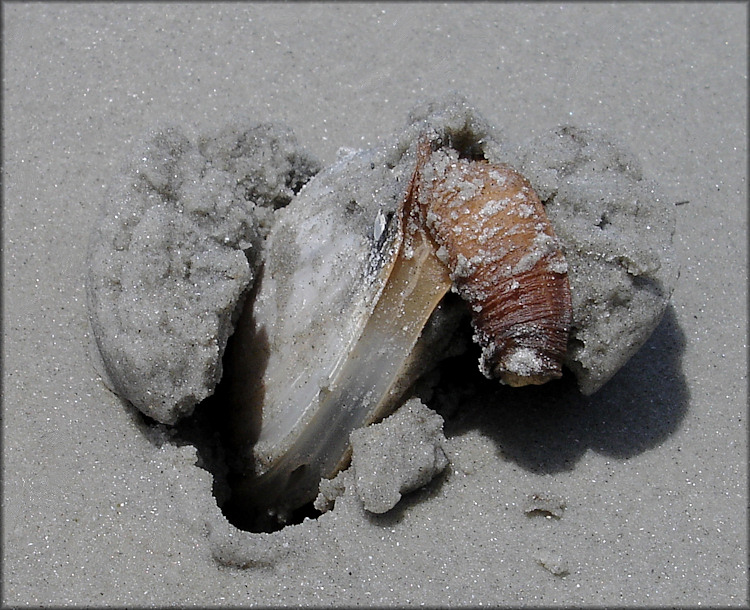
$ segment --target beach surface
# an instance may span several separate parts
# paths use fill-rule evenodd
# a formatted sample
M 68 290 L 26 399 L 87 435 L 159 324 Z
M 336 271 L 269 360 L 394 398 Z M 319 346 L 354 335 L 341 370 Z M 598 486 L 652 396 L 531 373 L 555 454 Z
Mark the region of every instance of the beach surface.
M 747 466 L 747 5 L 739 3 L 531 4 L 4 3 L 3 319 L 2 602 L 4 606 L 459 606 L 747 606 L 748 505 Z M 166 124 L 202 134 L 240 117 L 286 124 L 325 167 L 336 161 L 338 149 L 371 148 L 401 128 L 414 105 L 453 92 L 460 93 L 514 145 L 561 125 L 602 128 L 628 146 L 676 210 L 675 255 L 682 268 L 669 308 L 650 340 L 601 390 L 591 396 L 533 389 L 517 395 L 477 379 L 475 388 L 449 380 L 454 395 L 434 399 L 444 407 L 447 468 L 442 475 L 380 516 L 367 513 L 352 493 L 338 499 L 332 511 L 268 535 L 235 530 L 222 516 L 196 449 L 153 426 L 107 388 L 100 374 L 87 313 L 85 284 L 87 245 L 108 187 L 137 142 Z

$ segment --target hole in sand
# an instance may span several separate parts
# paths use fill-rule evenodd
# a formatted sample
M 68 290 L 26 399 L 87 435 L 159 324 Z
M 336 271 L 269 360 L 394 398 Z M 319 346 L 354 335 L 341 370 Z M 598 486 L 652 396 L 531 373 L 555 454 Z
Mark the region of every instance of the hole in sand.
M 265 513 L 246 506 L 237 498 L 234 488 L 239 470 L 244 467 L 231 455 L 226 435 L 232 431 L 227 429 L 225 415 L 227 405 L 222 384 L 218 384 L 215 394 L 198 405 L 192 415 L 178 423 L 174 428 L 175 436 L 172 441 L 179 445 L 189 443 L 196 447 L 199 457 L 198 466 L 213 474 L 213 494 L 220 509 L 229 522 L 239 529 L 252 532 L 271 532 L 281 530 L 287 525 L 301 523 L 305 518 L 317 518 L 321 513 L 314 508 L 312 502 L 301 507 L 285 517 L 285 521 L 281 521 L 274 515 Z M 291 474 L 292 479 L 302 477 L 306 468 L 303 464 Z

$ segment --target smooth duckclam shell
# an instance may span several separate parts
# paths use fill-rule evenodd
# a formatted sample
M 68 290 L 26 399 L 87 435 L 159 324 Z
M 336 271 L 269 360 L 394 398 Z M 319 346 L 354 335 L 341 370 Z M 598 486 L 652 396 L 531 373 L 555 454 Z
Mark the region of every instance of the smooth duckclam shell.
M 242 317 L 228 349 L 228 362 L 233 363 L 227 371 L 232 407 L 232 435 L 243 470 L 234 489 L 243 504 L 267 506 L 279 514 L 315 497 L 320 476 L 333 476 L 347 459 L 350 431 L 378 419 L 392 409 L 423 363 L 414 360 L 415 346 L 427 321 L 451 284 L 446 272 L 433 253 L 425 263 L 413 258 L 407 269 L 398 263 L 396 254 L 404 244 L 400 218 L 393 218 L 396 201 L 403 198 L 408 184 L 388 179 L 396 188 L 358 194 L 356 185 L 373 172 L 373 152 L 349 156 L 318 175 L 280 215 L 269 237 L 267 263 L 251 297 L 253 304 Z M 415 300 L 413 274 L 435 274 L 435 281 L 420 282 L 421 297 Z M 421 303 L 418 311 L 405 303 Z M 340 207 L 342 189 L 347 192 Z

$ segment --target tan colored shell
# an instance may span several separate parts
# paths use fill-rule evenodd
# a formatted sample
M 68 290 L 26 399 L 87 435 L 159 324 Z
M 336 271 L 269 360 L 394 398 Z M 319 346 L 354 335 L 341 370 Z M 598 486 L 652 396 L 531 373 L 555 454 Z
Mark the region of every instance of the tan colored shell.
M 471 306 L 477 342 L 483 347 L 482 370 L 488 377 L 499 377 L 504 383 L 514 386 L 542 383 L 561 376 L 562 361 L 565 354 L 572 314 L 567 265 L 559 242 L 536 194 L 525 178 L 507 166 L 460 158 L 454 151 L 438 150 L 433 152 L 428 141 L 424 138 L 419 144 L 416 185 L 419 210 L 424 224 L 437 246 L 438 256 L 447 266 L 456 289 Z

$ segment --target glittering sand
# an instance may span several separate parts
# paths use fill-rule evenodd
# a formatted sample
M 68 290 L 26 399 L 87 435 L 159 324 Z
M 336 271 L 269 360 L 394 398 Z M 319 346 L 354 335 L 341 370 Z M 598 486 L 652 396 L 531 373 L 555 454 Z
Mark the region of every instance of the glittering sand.
M 5 3 L 4 12 L 3 425 L 2 602 L 7 605 L 417 605 L 747 605 L 747 402 L 746 5 L 479 5 L 59 4 Z M 624 140 L 677 208 L 676 254 L 683 268 L 670 307 L 651 339 L 603 389 L 589 398 L 542 387 L 516 391 L 446 370 L 441 381 L 455 393 L 435 400 L 445 418 L 446 473 L 381 516 L 369 514 L 351 492 L 339 497 L 332 512 L 272 534 L 250 534 L 232 528 L 217 508 L 210 474 L 198 466 L 194 447 L 172 443 L 104 386 L 94 363 L 83 283 L 87 242 L 106 188 L 134 141 L 165 123 L 201 132 L 238 115 L 287 123 L 303 145 L 329 165 L 340 147 L 365 148 L 398 128 L 416 101 L 459 90 L 514 143 L 561 124 L 602 127 Z

